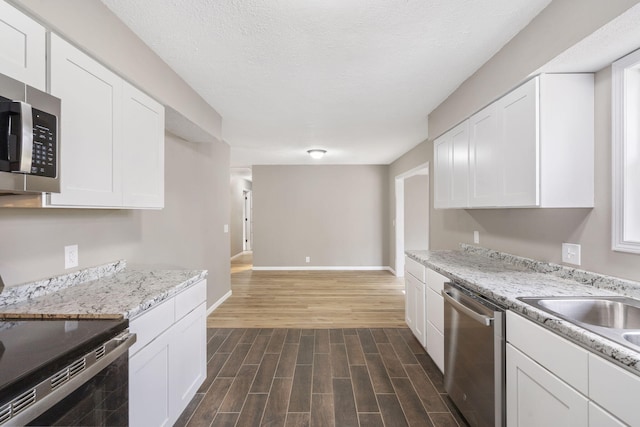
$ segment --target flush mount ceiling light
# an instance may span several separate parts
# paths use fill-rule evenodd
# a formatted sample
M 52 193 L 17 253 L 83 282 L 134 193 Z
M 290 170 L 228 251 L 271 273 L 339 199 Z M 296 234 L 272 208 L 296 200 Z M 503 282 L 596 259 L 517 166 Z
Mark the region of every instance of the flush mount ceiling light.
M 322 149 L 311 149 L 306 152 L 314 159 L 320 159 L 325 155 L 327 151 Z

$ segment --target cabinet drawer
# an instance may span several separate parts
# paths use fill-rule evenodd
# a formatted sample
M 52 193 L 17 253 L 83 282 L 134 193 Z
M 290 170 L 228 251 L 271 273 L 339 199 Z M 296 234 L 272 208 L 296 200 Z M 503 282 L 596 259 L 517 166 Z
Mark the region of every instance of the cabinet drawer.
M 588 395 L 588 375 L 589 353 L 580 347 L 511 311 L 507 311 L 507 341 L 583 394 Z
M 450 279 L 430 269 L 426 269 L 426 282 L 429 287 L 434 290 L 436 294 L 441 295 L 441 291 L 442 291 L 444 287 L 444 283 L 449 282 Z
M 444 302 L 443 297 L 435 292 L 429 287 L 426 292 L 427 310 L 427 318 L 435 327 L 442 334 L 444 330 Z
M 638 415 L 638 396 L 640 396 L 640 377 L 633 374 L 596 355 L 589 354 L 589 397 L 596 403 L 626 423 L 632 426 L 640 426 L 640 418 Z
M 130 331 L 137 334 L 137 338 L 136 342 L 129 350 L 129 355 L 131 356 L 143 348 L 171 326 L 174 322 L 175 317 L 174 312 L 174 298 L 172 298 L 144 312 L 130 322 Z
M 206 279 L 199 282 L 176 295 L 175 300 L 175 317 L 176 321 L 180 319 L 197 307 L 197 306 L 206 301 Z
M 418 262 L 410 258 L 405 257 L 405 265 L 406 271 L 415 277 L 422 282 L 426 282 L 426 275 L 425 273 L 426 267 Z

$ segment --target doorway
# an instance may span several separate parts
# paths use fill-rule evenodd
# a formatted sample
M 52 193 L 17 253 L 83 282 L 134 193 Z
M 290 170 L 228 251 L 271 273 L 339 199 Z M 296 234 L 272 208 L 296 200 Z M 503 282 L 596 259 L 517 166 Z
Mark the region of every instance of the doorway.
M 395 273 L 397 277 L 404 277 L 404 265 L 405 249 L 429 249 L 429 211 L 430 207 L 429 184 L 430 177 L 429 172 L 429 163 L 427 162 L 395 177 Z M 413 177 L 420 177 L 421 179 L 411 183 L 412 190 L 405 192 L 405 181 Z M 407 227 L 411 230 L 418 230 L 418 238 L 407 239 L 405 235 Z M 423 247 L 406 247 L 406 242 Z M 425 193 L 414 191 L 416 183 L 419 190 L 423 189 Z M 416 205 L 416 209 L 407 209 L 407 205 L 412 208 Z

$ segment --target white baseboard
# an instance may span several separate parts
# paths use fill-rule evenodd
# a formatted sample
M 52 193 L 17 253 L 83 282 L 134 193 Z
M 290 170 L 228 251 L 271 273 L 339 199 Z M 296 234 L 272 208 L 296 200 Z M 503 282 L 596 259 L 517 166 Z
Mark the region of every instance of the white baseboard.
M 252 269 L 255 271 L 284 271 L 288 270 L 301 271 L 382 271 L 393 271 L 390 267 L 386 266 L 311 266 L 307 267 L 295 266 L 256 266 L 254 265 Z
M 249 252 L 251 251 L 242 251 L 232 256 L 230 259 L 233 260 L 243 255 L 248 253 Z
M 207 316 L 209 315 L 224 302 L 232 295 L 232 291 L 230 289 L 228 292 L 219 299 L 207 309 Z

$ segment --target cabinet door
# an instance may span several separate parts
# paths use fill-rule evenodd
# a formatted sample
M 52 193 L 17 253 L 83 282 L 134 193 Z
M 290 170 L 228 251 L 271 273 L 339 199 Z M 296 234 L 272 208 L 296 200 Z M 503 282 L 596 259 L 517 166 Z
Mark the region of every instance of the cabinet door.
M 461 208 L 468 207 L 469 168 L 469 122 L 465 121 L 450 131 L 451 149 L 450 178 L 450 200 L 449 207 L 454 208 Z
M 51 194 L 49 201 L 51 205 L 110 207 L 122 205 L 121 134 L 122 79 L 85 54 L 56 35 L 52 34 L 50 48 L 51 52 L 50 67 L 51 91 L 53 95 L 62 99 L 61 127 L 61 194 Z
M 411 275 L 407 272 L 405 272 L 405 320 L 409 328 L 413 331 L 415 327 L 416 297 L 416 288 L 415 283 L 416 279 Z
M 164 107 L 141 91 L 127 83 L 123 83 L 123 135 L 124 145 L 122 154 L 123 172 L 123 205 L 129 207 L 162 208 L 164 204 Z
M 169 351 L 170 334 L 165 332 L 129 359 L 129 426 L 167 426 L 173 423 L 170 416 L 170 398 L 169 365 L 170 356 Z
M 444 336 L 442 332 L 438 330 L 431 322 L 427 321 L 426 334 L 426 348 L 429 355 L 435 363 L 439 370 L 444 373 Z
M 425 347 L 426 341 L 426 300 L 425 289 L 426 287 L 424 283 L 416 280 L 415 282 L 416 292 L 415 290 L 416 306 L 414 330 L 414 334 L 420 343 Z
M 470 179 L 469 204 L 473 207 L 480 207 L 499 206 L 502 187 L 500 183 L 503 154 L 501 148 L 501 142 L 498 131 L 498 117 L 495 105 L 492 104 L 474 115 L 469 119 L 470 137 Z
M 501 205 L 514 207 L 523 206 L 539 206 L 540 198 L 539 173 L 540 169 L 539 146 L 539 127 L 538 94 L 539 78 L 534 78 L 506 95 L 495 103 L 499 117 L 499 133 L 502 140 L 501 152 L 497 158 L 503 159 L 501 183 L 502 188 Z
M 592 402 L 589 402 L 589 427 L 624 427 L 628 425 L 625 424 L 613 416 L 597 405 Z
M 507 344 L 506 367 L 507 425 L 511 427 L 537 427 L 541 426 L 554 427 L 584 426 L 588 425 L 588 399 L 509 344 Z
M 450 134 L 449 132 L 434 141 L 434 208 L 439 209 L 448 208 L 450 204 L 451 194 L 451 166 L 452 148 Z
M 169 356 L 169 384 L 171 393 L 170 402 L 170 414 L 172 423 L 176 421 L 191 400 L 206 377 L 206 304 L 203 303 L 173 326 L 172 333 L 173 338 L 169 347 L 170 351 Z
M 46 32 L 45 28 L 4 1 L 0 1 L 0 39 L 2 43 L 0 47 L 0 73 L 25 83 L 45 92 L 46 86 Z

